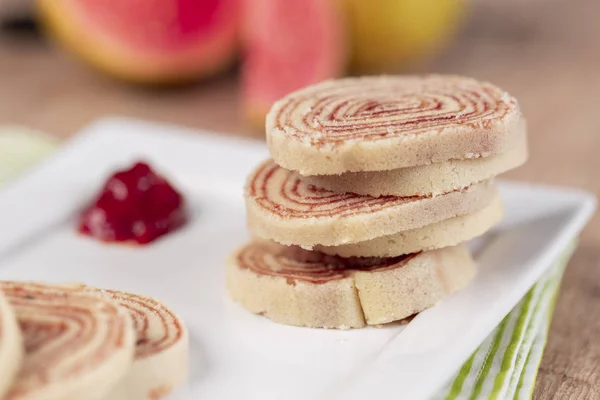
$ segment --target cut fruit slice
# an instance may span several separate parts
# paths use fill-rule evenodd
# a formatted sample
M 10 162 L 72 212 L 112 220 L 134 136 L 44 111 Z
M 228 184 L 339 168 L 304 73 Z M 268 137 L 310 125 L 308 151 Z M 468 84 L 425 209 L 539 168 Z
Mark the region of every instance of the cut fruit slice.
M 289 247 L 266 241 L 253 241 L 234 254 L 226 269 L 227 288 L 232 299 L 251 312 L 265 316 L 276 322 L 298 326 L 345 329 L 376 325 L 401 320 L 432 306 L 445 298 L 451 293 L 465 287 L 475 275 L 475 263 L 464 245 L 392 258 L 343 258 L 301 249 L 296 246 Z
M 23 345 L 21 335 L 14 312 L 0 291 L 0 399 L 2 399 L 8 388 L 11 384 L 21 365 L 23 354 Z
M 186 80 L 206 75 L 222 69 L 233 60 L 237 49 L 238 0 L 147 0 L 142 3 L 136 0 L 105 1 L 87 0 L 39 0 L 39 7 L 42 18 L 58 41 L 88 63 L 115 76 L 131 81 L 158 83 Z
M 92 295 L 85 290 L 83 285 L 50 285 L 26 282 L 0 282 L 0 288 L 5 294 L 14 310 L 20 326 L 25 346 L 25 356 L 22 367 L 4 400 L 42 399 L 46 400 L 73 399 L 102 399 L 126 373 L 133 359 L 135 344 L 134 329 L 128 313 L 111 300 Z
M 135 358 L 132 367 L 120 383 L 112 390 L 107 398 L 111 400 L 147 399 L 152 400 L 160 398 L 167 395 L 186 381 L 189 373 L 189 356 L 188 333 L 182 320 L 163 304 L 151 298 L 143 296 L 119 291 L 94 289 L 90 288 L 90 292 L 112 299 L 128 310 L 132 318 L 137 336 Z
M 250 121 L 257 127 L 264 128 L 264 119 L 271 105 L 278 99 L 291 92 L 307 85 L 338 76 L 344 71 L 346 59 L 346 43 L 344 31 L 343 16 L 335 0 L 306 0 L 300 1 L 278 0 L 244 0 L 242 13 L 244 49 L 245 57 L 242 74 L 244 108 Z

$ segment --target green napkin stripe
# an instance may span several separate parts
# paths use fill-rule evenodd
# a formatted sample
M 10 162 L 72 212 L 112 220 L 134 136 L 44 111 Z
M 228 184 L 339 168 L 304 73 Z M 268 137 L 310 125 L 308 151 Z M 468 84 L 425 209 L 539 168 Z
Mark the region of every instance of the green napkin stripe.
M 507 398 L 512 397 L 517 380 L 521 373 L 524 364 L 524 360 L 528 352 L 524 353 L 522 349 L 529 349 L 533 340 L 535 333 L 540 327 L 540 310 L 545 310 L 548 301 L 550 284 L 553 279 L 553 274 L 545 273 L 535 286 L 533 286 L 523 300 L 524 306 L 520 315 L 518 324 L 516 326 L 500 365 L 500 370 L 496 376 L 493 389 L 489 399 Z
M 474 387 L 481 386 L 481 390 L 478 390 L 478 398 L 487 398 L 493 393 L 494 385 L 494 378 L 500 373 L 502 361 L 504 355 L 511 344 L 512 335 L 516 328 L 519 320 L 523 312 L 525 312 L 526 300 L 531 294 L 528 292 L 525 296 L 509 314 L 504 319 L 506 324 L 500 339 L 498 348 L 493 357 L 485 361 L 490 364 L 489 371 L 485 375 L 478 376 L 478 382 L 475 382 Z
M 521 393 L 525 385 L 525 377 L 529 375 L 527 373 L 530 369 L 532 373 L 531 381 L 527 382 L 528 387 L 527 400 L 532 398 L 538 371 L 541 363 L 543 352 L 545 348 L 550 327 L 556 304 L 563 275 L 570 260 L 577 247 L 578 240 L 574 239 L 567 247 L 560 258 L 556 263 L 556 267 L 553 275 L 555 275 L 552 286 L 550 299 L 547 311 L 545 314 L 545 319 L 543 328 L 539 330 L 539 343 L 532 347 L 528 356 L 528 360 L 520 379 L 515 396 L 515 400 L 523 397 L 524 393 Z
M 520 398 L 521 389 L 523 388 L 524 382 L 525 374 L 528 369 L 528 367 L 532 361 L 533 349 L 533 345 L 532 348 L 527 355 L 526 362 L 525 360 L 525 365 L 521 374 L 520 375 L 518 384 L 516 390 L 515 394 L 514 399 L 516 399 Z
M 53 153 L 58 144 L 57 140 L 43 133 L 20 126 L 0 126 L 0 185 L 14 178 L 45 157 Z
M 508 381 L 506 396 L 507 398 L 515 393 L 518 382 L 521 377 L 526 361 L 529 356 L 529 353 L 523 353 L 522 349 L 530 349 L 541 324 L 542 313 L 541 309 L 547 307 L 546 294 L 549 289 L 549 282 L 546 282 L 543 290 L 543 294 L 533 309 L 532 315 L 527 325 L 526 325 L 522 340 L 520 341 L 512 368 L 512 372 Z
M 510 387 L 513 388 L 510 392 L 514 393 L 514 398 L 518 398 L 520 395 L 520 391 L 524 383 L 524 379 L 527 375 L 526 373 L 532 360 L 531 358 L 533 350 L 534 343 L 538 338 L 540 331 L 544 331 L 547 327 L 546 326 L 547 313 L 549 312 L 551 300 L 552 296 L 545 296 L 543 300 L 539 303 L 534 312 L 536 317 L 534 323 L 532 323 L 527 333 L 527 341 L 523 347 L 531 350 L 526 355 L 521 353 L 522 361 L 515 369 L 511 378 Z M 545 293 L 550 294 L 556 290 L 557 284 L 561 278 L 555 275 L 545 283 Z
M 526 362 L 520 374 L 519 381 L 513 399 L 525 399 L 529 400 L 532 398 L 537 374 L 542 357 L 544 348 L 546 344 L 548 334 L 549 322 L 551 310 L 551 300 L 547 299 L 545 310 L 541 310 L 540 313 L 543 314 L 543 318 L 541 318 L 540 325 L 534 339 L 527 357 Z M 560 281 L 556 279 L 548 290 L 556 290 L 557 286 Z M 528 388 L 527 393 L 523 392 L 526 385 Z
M 481 363 L 484 369 L 489 362 L 488 371 L 501 360 L 497 357 L 489 358 L 495 346 L 498 356 L 504 355 L 500 370 L 503 378 L 515 367 L 516 361 L 519 356 L 523 357 L 521 349 L 527 329 L 535 330 L 540 324 L 531 324 L 532 317 L 535 313 L 535 309 L 539 309 L 538 304 L 547 298 L 546 293 L 550 294 L 547 284 L 550 280 L 550 274 L 546 274 L 527 294 L 515 309 L 505 317 L 505 329 L 501 336 L 497 330 L 493 342 L 489 347 L 488 352 Z M 452 383 L 445 400 L 454 400 L 460 397 L 465 383 L 470 374 L 476 373 L 480 374 L 474 380 L 476 393 L 472 393 L 473 396 L 481 396 L 486 383 L 487 374 L 480 368 L 476 371 L 472 370 L 476 356 L 484 350 L 485 346 L 481 345 L 473 354 L 463 366 Z M 498 398 L 507 383 L 505 380 L 498 380 L 490 394 L 491 398 Z M 511 338 L 506 350 L 500 351 L 502 347 L 502 342 L 508 339 L 507 332 Z M 516 317 L 517 321 L 512 329 L 507 329 L 510 323 Z M 509 392 L 514 394 L 514 389 Z M 471 390 L 468 386 L 465 390 Z
M 455 400 L 462 390 L 463 385 L 470 372 L 473 365 L 474 359 L 477 352 L 476 350 L 468 360 L 461 368 L 458 375 L 452 384 L 450 392 L 446 398 L 446 400 Z
M 533 289 L 529 291 L 525 298 L 518 317 L 517 322 L 514 328 L 508 345 L 501 362 L 500 367 L 500 372 L 495 376 L 492 392 L 489 398 L 493 400 L 497 399 L 505 383 L 505 378 L 510 368 L 516 353 L 521 343 L 521 338 L 525 331 L 530 321 L 533 301 L 538 296 L 534 296 L 534 289 L 538 287 L 537 284 Z
M 483 398 L 488 399 L 494 392 L 495 378 L 502 372 L 504 356 L 508 352 L 510 352 L 510 347 L 512 344 L 513 334 L 518 327 L 518 325 L 523 313 L 527 311 L 526 308 L 529 291 L 525 296 L 511 312 L 507 316 L 507 326 L 503 333 L 499 348 L 491 362 L 491 367 L 489 372 L 483 380 L 482 384 L 483 389 L 480 394 L 479 398 Z
M 493 343 L 490 350 L 486 356 L 484 360 L 484 364 L 476 383 L 470 399 L 473 400 L 477 399 L 483 388 L 483 385 L 488 374 L 492 366 L 496 353 L 500 347 L 502 340 L 503 335 L 509 318 L 505 317 L 502 321 L 494 338 Z
M 492 341 L 487 348 L 485 342 L 475 351 L 471 357 L 463 367 L 452 384 L 450 392 L 445 400 L 454 400 L 461 394 L 464 383 L 470 374 L 478 374 L 474 379 L 475 387 L 475 392 L 472 393 L 472 396 L 479 396 L 485 383 L 487 375 L 495 360 L 495 355 L 500 348 L 503 340 L 505 338 L 504 334 L 509 324 L 510 320 L 516 316 L 517 307 L 519 310 L 518 314 L 519 318 L 526 311 L 524 307 L 525 299 L 523 299 L 512 312 L 505 317 L 501 323 L 495 330 L 495 335 Z M 477 371 L 472 370 L 472 366 L 476 356 L 485 350 L 486 353 Z M 530 302 L 533 297 L 533 289 L 525 296 Z M 465 388 L 469 390 L 472 388 Z
M 505 375 L 512 370 L 510 378 L 504 382 L 505 386 L 504 398 L 509 398 L 514 396 L 518 382 L 522 375 L 526 361 L 529 355 L 529 351 L 522 349 L 530 349 L 536 336 L 542 324 L 543 317 L 547 309 L 550 290 L 552 290 L 555 277 L 547 273 L 540 282 L 535 286 L 541 288 L 538 301 L 532 307 L 528 322 L 519 341 L 517 352 L 515 356 L 514 362 L 504 374 Z

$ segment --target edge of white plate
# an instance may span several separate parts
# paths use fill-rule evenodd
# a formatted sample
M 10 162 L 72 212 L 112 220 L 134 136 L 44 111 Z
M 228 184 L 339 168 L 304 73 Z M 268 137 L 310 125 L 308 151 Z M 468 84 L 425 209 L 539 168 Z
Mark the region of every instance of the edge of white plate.
M 341 390 L 339 399 L 363 399 L 368 396 L 383 396 L 391 392 L 402 393 L 403 398 L 424 399 L 433 395 L 473 352 L 495 327 L 499 321 L 494 316 L 501 312 L 504 317 L 514 307 L 524 293 L 531 287 L 562 253 L 565 247 L 576 238 L 595 211 L 597 202 L 596 197 L 589 193 L 576 190 L 566 190 L 559 193 L 570 197 L 569 201 L 575 201 L 570 211 L 568 221 L 553 238 L 545 245 L 543 253 L 529 264 L 536 264 L 529 276 L 520 282 L 508 296 L 510 300 L 503 303 L 500 309 L 489 313 L 489 318 L 484 320 L 480 319 L 473 325 L 469 334 L 470 340 L 459 341 L 451 348 L 445 349 L 452 355 L 444 357 L 445 362 L 432 365 L 420 365 L 415 368 L 414 359 L 410 360 L 411 368 L 404 368 L 411 357 L 404 341 L 408 335 L 418 336 L 420 328 L 418 316 L 389 343 L 381 353 L 385 357 L 380 357 L 371 365 L 363 370 L 359 376 L 347 387 Z M 419 379 L 420 385 L 409 385 L 413 390 L 406 390 L 402 382 Z M 427 367 L 431 373 L 422 373 Z M 545 190 L 557 190 L 547 186 Z

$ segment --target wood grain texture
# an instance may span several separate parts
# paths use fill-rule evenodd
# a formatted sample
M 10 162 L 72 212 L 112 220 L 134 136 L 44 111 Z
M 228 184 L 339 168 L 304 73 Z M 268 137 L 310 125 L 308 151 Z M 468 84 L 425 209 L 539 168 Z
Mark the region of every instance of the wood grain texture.
M 600 0 L 472 0 L 470 13 L 465 29 L 456 42 L 439 57 L 414 70 L 469 75 L 494 82 L 518 97 L 529 121 L 532 159 L 526 166 L 507 174 L 508 178 L 580 187 L 600 195 L 600 28 Z M 238 100 L 238 87 L 234 73 L 186 89 L 165 91 L 142 90 L 108 80 L 83 67 L 50 46 L 27 38 L 13 38 L 0 34 L 0 124 L 16 123 L 32 126 L 66 139 L 98 116 L 119 114 L 260 138 L 263 132 L 251 132 L 244 124 Z M 581 243 L 565 275 L 534 395 L 534 399 L 600 399 L 600 217 L 596 216 L 584 232 Z

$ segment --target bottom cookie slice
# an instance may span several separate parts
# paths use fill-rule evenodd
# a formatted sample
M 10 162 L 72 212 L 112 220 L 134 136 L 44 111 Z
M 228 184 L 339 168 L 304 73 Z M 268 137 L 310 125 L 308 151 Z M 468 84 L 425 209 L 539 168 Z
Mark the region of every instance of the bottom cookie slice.
M 0 290 L 0 399 L 3 399 L 5 393 L 15 377 L 21 365 L 23 354 L 23 345 L 21 336 L 15 314 Z
M 475 264 L 467 248 L 463 245 L 391 258 L 344 258 L 302 249 L 296 246 L 283 246 L 271 241 L 252 241 L 234 254 L 228 264 L 226 273 L 227 287 L 230 297 L 251 312 L 265 316 L 276 322 L 298 326 L 345 329 L 382 324 L 400 320 L 427 309 L 468 284 L 475 275 Z
M 184 383 L 188 379 L 189 369 L 189 352 L 188 333 L 182 320 L 164 304 L 154 299 L 144 296 L 120 291 L 89 288 L 90 292 L 112 299 L 129 312 L 133 322 L 136 335 L 136 347 L 134 361 L 129 371 L 117 386 L 106 396 L 105 400 L 155 400 L 162 399 Z

